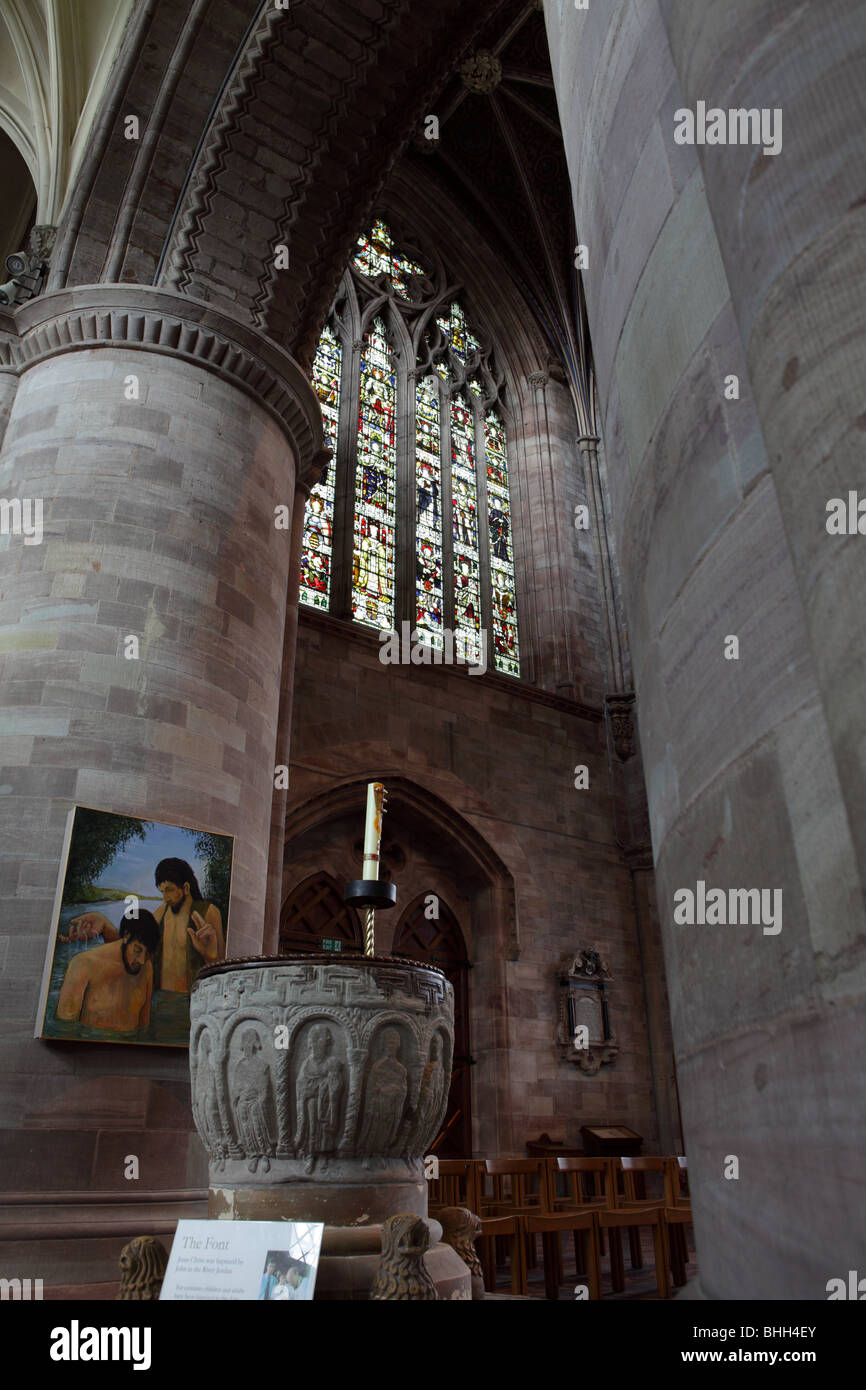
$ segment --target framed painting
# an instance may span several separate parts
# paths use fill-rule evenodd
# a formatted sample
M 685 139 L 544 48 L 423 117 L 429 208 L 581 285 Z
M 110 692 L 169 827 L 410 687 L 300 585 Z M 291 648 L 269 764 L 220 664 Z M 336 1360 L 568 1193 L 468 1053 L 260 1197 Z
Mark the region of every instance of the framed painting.
M 175 825 L 77 805 L 69 814 L 43 978 L 36 1036 L 47 1039 L 188 1046 L 190 989 L 202 968 L 226 957 L 234 837 L 194 827 Z

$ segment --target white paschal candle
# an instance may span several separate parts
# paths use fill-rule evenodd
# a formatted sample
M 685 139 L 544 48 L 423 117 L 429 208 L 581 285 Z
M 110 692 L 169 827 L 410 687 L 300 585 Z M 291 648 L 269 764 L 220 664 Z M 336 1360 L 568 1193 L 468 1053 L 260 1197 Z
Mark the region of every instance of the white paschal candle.
M 384 789 L 383 784 L 376 782 L 368 784 L 364 844 L 363 879 L 370 880 L 379 879 L 379 852 L 382 824 L 382 804 Z

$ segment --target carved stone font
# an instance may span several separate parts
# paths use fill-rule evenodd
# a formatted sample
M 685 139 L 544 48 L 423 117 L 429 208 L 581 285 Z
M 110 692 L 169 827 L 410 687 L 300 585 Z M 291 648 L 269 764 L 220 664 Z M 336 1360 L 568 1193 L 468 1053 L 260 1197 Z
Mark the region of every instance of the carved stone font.
M 439 970 L 422 964 L 328 954 L 220 964 L 202 971 L 192 994 L 190 1057 L 194 1116 L 201 1139 L 210 1154 L 212 1188 L 279 1186 L 299 1181 L 310 1196 L 311 1184 L 417 1183 L 423 1189 L 423 1159 L 442 1122 L 447 1101 L 453 1046 L 453 989 Z

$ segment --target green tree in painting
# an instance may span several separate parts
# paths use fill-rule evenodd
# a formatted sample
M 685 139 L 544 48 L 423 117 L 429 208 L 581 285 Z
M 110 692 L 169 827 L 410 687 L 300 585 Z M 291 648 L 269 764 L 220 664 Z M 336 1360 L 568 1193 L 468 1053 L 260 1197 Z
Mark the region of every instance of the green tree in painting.
M 205 865 L 205 875 L 202 889 L 206 898 L 215 903 L 222 913 L 224 920 L 228 911 L 231 873 L 232 841 L 229 837 L 187 829 L 183 832 L 193 837 L 197 855 Z
M 64 885 L 64 903 L 92 900 L 93 888 L 102 872 L 110 865 L 117 854 L 134 838 L 145 839 L 145 828 L 149 823 L 130 817 L 83 808 L 77 808 Z

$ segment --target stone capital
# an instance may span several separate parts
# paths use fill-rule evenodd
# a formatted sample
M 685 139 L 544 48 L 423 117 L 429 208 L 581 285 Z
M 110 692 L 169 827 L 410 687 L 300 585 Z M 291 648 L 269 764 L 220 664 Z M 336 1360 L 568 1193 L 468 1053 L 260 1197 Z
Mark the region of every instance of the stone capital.
M 221 310 L 168 290 L 138 285 L 101 285 L 69 288 L 35 298 L 19 308 L 14 315 L 18 336 L 5 346 L 8 366 L 22 374 L 35 364 L 64 353 L 98 347 L 128 348 L 189 362 L 228 381 L 266 410 L 277 421 L 293 450 L 299 482 L 308 487 L 318 481 L 323 466 L 322 423 L 318 399 L 305 373 L 292 357 L 264 335 Z

